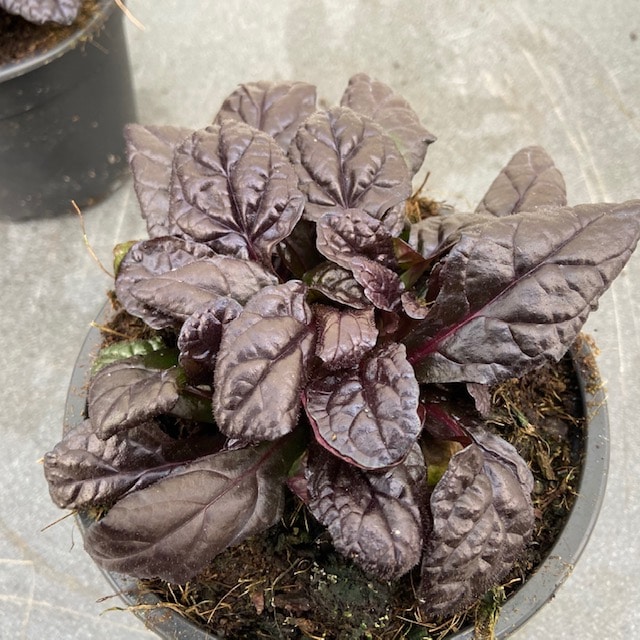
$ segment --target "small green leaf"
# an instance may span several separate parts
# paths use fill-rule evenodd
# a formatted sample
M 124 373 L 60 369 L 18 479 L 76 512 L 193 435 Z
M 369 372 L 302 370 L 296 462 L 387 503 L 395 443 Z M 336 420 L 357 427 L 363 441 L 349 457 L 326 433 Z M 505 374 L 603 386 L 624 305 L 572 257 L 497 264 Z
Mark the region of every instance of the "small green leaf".
M 93 363 L 91 371 L 92 375 L 108 364 L 135 356 L 146 356 L 167 349 L 162 337 L 154 336 L 152 338 L 143 340 L 142 339 L 118 342 L 103 348 L 98 354 Z M 169 366 L 176 363 L 172 362 Z
M 117 276 L 123 259 L 133 245 L 135 245 L 137 241 L 129 241 L 117 244 L 113 247 L 114 262 L 113 260 L 114 272 L 115 276 Z

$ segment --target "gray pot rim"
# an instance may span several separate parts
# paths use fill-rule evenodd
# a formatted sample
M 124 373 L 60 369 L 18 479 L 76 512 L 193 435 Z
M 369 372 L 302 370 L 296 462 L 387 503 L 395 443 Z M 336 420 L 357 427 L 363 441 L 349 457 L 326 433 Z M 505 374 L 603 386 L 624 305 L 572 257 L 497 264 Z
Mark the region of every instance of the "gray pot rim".
M 600 381 L 597 367 L 587 368 L 583 362 L 588 358 L 593 362 L 594 353 L 587 340 L 582 339 L 571 353 L 581 392 L 583 404 L 588 415 L 588 426 L 586 430 L 584 463 L 576 500 L 567 522 L 548 555 L 538 569 L 503 605 L 495 630 L 497 640 L 502 640 L 521 627 L 552 598 L 571 573 L 587 544 L 596 522 L 603 501 L 609 466 L 609 423 L 606 404 L 606 393 Z M 92 361 L 100 347 L 101 337 L 99 330 L 92 325 L 82 346 L 73 371 L 65 408 L 63 426 L 65 432 L 82 422 L 86 402 L 85 393 Z M 135 615 L 141 619 L 147 628 L 166 640 L 219 640 L 218 636 L 206 632 L 193 623 L 172 610 L 160 606 L 156 609 L 134 610 Z M 159 603 L 159 599 L 151 594 L 137 595 L 137 580 L 128 576 L 100 569 L 115 591 L 127 605 L 145 604 L 152 605 Z M 473 628 L 468 627 L 451 636 L 448 640 L 473 640 Z M 110 306 L 108 302 L 100 311 L 94 324 L 105 324 L 109 316 Z M 84 532 L 83 519 L 79 516 L 80 529 Z
M 91 34 L 95 33 L 106 21 L 117 5 L 113 0 L 99 0 L 99 7 L 87 22 L 81 27 L 75 30 L 68 36 L 52 47 L 32 54 L 13 62 L 0 65 L 0 84 L 28 73 L 52 62 L 76 47 L 79 42 L 89 39 Z

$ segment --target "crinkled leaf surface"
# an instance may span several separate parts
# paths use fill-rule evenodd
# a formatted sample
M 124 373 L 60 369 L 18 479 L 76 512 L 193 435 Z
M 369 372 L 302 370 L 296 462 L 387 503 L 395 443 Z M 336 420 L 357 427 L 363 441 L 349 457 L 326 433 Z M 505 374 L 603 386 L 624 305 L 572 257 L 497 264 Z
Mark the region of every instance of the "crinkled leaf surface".
M 178 148 L 174 156 L 170 218 L 185 234 L 197 241 L 206 243 L 218 253 L 245 259 L 258 260 L 269 267 L 273 247 L 289 235 L 302 214 L 303 197 L 297 186 L 297 176 L 286 155 L 272 137 L 244 123 L 231 120 L 217 126 L 197 131 Z
M 220 297 L 194 312 L 184 323 L 179 334 L 177 346 L 180 352 L 179 362 L 191 382 L 195 384 L 212 384 L 217 354 L 222 336 L 223 325 L 227 324 L 241 313 L 242 306 L 232 298 Z
M 180 228 L 169 222 L 169 188 L 171 179 L 173 156 L 176 149 L 193 131 L 187 128 L 170 126 L 145 126 L 138 124 L 127 124 L 124 130 L 128 160 L 131 167 L 135 191 L 140 205 L 142 217 L 146 220 L 148 233 L 151 238 L 167 235 L 180 235 Z
M 351 270 L 356 281 L 362 286 L 365 295 L 377 308 L 388 311 L 395 311 L 401 306 L 401 295 L 404 289 L 403 283 L 395 272 L 372 260 L 361 256 L 353 256 L 350 261 Z
M 81 0 L 0 0 L 0 7 L 12 14 L 19 15 L 34 24 L 44 24 L 48 22 L 52 22 L 64 25 L 70 25 L 75 21 L 81 4 Z
M 446 258 L 439 274 L 440 290 L 428 316 L 407 340 L 409 359 L 416 368 L 418 379 L 424 382 L 443 382 L 464 381 L 490 384 L 508 377 L 521 375 L 550 359 L 559 359 L 573 342 L 598 299 L 627 262 L 640 237 L 640 200 L 617 205 L 599 204 L 559 209 L 542 209 L 501 218 L 465 232 Z
M 167 346 L 161 336 L 155 335 L 148 339 L 125 340 L 113 343 L 101 349 L 92 363 L 91 373 L 94 374 L 102 368 L 117 361 L 127 359 L 136 356 L 144 356 L 164 350 Z
M 215 254 L 203 244 L 168 237 L 141 242 L 134 246 L 123 262 L 116 281 L 116 292 L 127 311 L 142 318 L 154 328 L 179 325 L 202 306 L 220 297 L 231 297 L 242 305 L 261 288 L 276 283 L 275 276 L 258 263 Z
M 528 485 L 524 487 L 509 467 L 474 443 L 453 456 L 447 470 L 436 486 L 430 499 L 433 518 L 433 528 L 423 555 L 420 595 L 427 613 L 437 615 L 451 614 L 466 607 L 508 572 L 514 560 L 522 550 L 530 537 L 533 524 L 533 510 Z
M 310 498 L 309 508 L 314 516 L 327 527 L 336 549 L 359 564 L 364 570 L 383 579 L 394 579 L 406 573 L 419 562 L 422 546 L 422 524 L 412 479 L 418 471 L 414 463 L 410 470 L 401 464 L 383 473 L 375 473 L 362 471 L 322 451 L 314 451 L 314 455 L 310 455 L 306 471 L 307 477 L 307 486 Z
M 352 77 L 342 98 L 341 104 L 369 117 L 381 126 L 397 145 L 408 167 L 413 175 L 420 169 L 424 160 L 428 145 L 434 142 L 436 138 L 422 126 L 417 115 L 406 100 L 385 84 L 370 77 L 363 72 Z
M 44 471 L 53 501 L 61 508 L 78 509 L 109 504 L 129 491 L 143 488 L 165 476 L 189 458 L 180 444 L 168 436 L 153 422 L 146 422 L 123 433 L 117 434 L 105 440 L 97 437 L 90 419 L 66 434 L 62 441 L 44 456 Z
M 371 216 L 361 209 L 346 209 L 326 212 L 318 221 L 316 226 L 317 234 L 317 248 L 326 258 L 347 269 L 351 268 L 351 259 L 355 256 L 363 256 L 375 261 L 388 265 L 393 264 L 394 256 L 392 237 L 383 221 Z
M 255 441 L 275 439 L 293 430 L 299 414 L 301 389 L 306 381 L 308 361 L 314 350 L 315 336 L 311 309 L 305 300 L 306 286 L 297 280 L 265 288 L 248 302 L 241 314 L 226 326 L 219 351 L 214 379 L 214 416 L 221 430 L 229 437 Z
M 556 206 L 561 207 L 567 204 L 565 183 L 561 173 L 555 166 L 551 158 L 542 147 L 533 146 L 524 148 L 516 153 L 494 181 L 475 211 L 500 217 L 523 211 L 529 211 L 541 206 Z
M 221 452 L 202 458 L 144 489 L 127 495 L 116 504 L 102 520 L 90 527 L 85 538 L 85 547 L 95 561 L 108 570 L 123 572 L 142 578 L 160 577 L 170 582 L 183 583 L 205 568 L 214 556 L 225 549 L 275 524 L 282 515 L 286 466 L 283 462 L 283 440 L 268 445 Z
M 143 423 L 154 417 L 170 411 L 179 400 L 179 370 L 175 367 L 164 369 L 153 369 L 146 365 L 143 357 L 138 356 L 125 360 L 121 360 L 103 368 L 91 378 L 88 391 L 88 413 L 98 437 L 104 439 Z
M 412 368 L 406 360 L 404 346 L 390 343 L 365 357 L 356 368 L 328 374 L 310 381 L 305 392 L 305 408 L 319 443 L 335 455 L 364 469 L 378 469 L 395 464 L 405 457 L 419 435 L 421 424 L 417 413 L 419 390 Z
M 240 120 L 272 136 L 284 150 L 287 150 L 297 130 L 303 121 L 315 111 L 316 97 L 316 88 L 312 85 L 302 82 L 290 82 L 274 83 L 266 81 L 260 81 L 240 85 L 224 102 L 213 123 L 220 124 L 227 119 Z
M 345 107 L 337 107 L 325 112 L 318 112 L 306 120 L 299 130 L 292 144 L 289 153 L 298 174 L 300 187 L 307 199 L 305 206 L 305 217 L 316 222 L 325 212 L 339 208 L 359 208 L 375 218 L 382 220 L 393 236 L 402 228 L 401 211 L 411 192 L 410 175 L 405 163 L 393 140 L 373 121 Z
M 370 303 L 362 287 L 355 279 L 352 271 L 338 266 L 332 262 L 324 262 L 310 273 L 306 279 L 309 287 L 321 293 L 331 300 L 358 309 L 366 308 Z
M 333 370 L 352 367 L 361 360 L 366 353 L 372 350 L 376 343 L 378 332 L 375 323 L 374 311 L 371 307 L 361 310 L 342 311 L 333 307 L 322 306 L 318 305 L 314 309 L 317 326 L 317 334 L 316 353 L 322 360 L 326 368 Z

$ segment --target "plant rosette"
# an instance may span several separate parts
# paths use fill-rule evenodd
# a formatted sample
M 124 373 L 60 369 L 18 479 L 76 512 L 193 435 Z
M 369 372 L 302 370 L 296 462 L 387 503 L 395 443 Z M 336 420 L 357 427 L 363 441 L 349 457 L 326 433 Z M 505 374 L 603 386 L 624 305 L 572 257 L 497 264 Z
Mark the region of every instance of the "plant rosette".
M 124 180 L 127 168 L 125 146 L 122 136 L 123 125 L 136 119 L 132 80 L 126 45 L 122 12 L 113 0 L 0 0 L 0 31 L 7 30 L 0 49 L 0 216 L 18 220 L 46 217 L 72 211 L 72 200 L 81 206 L 91 205 L 107 195 Z
M 107 571 L 183 585 L 205 571 L 219 554 L 267 531 L 280 521 L 287 500 L 294 499 L 330 540 L 333 549 L 372 578 L 391 584 L 409 574 L 415 577 L 415 608 L 423 618 L 448 616 L 474 604 L 508 573 L 531 540 L 535 520 L 532 473 L 515 448 L 488 427 L 493 389 L 503 381 L 524 376 L 562 358 L 574 343 L 589 313 L 631 256 L 640 235 L 640 202 L 567 206 L 564 179 L 544 150 L 535 146 L 520 150 L 500 173 L 474 213 L 459 213 L 443 207 L 417 215 L 410 184 L 434 139 L 405 100 L 383 84 L 359 73 L 350 80 L 339 107 L 319 111 L 314 87 L 302 82 L 244 84 L 226 99 L 211 126 L 197 131 L 168 126 L 129 126 L 126 131 L 129 161 L 149 238 L 116 248 L 115 296 L 128 315 L 142 320 L 148 335 L 104 347 L 93 362 L 82 419 L 45 458 L 45 473 L 54 502 L 64 508 L 101 512 L 85 529 L 86 552 Z

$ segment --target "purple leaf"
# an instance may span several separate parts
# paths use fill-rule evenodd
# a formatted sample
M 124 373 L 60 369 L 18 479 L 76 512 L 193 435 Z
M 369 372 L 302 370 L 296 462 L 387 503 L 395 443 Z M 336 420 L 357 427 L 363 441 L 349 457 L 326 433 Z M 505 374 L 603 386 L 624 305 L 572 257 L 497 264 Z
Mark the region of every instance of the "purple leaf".
M 297 130 L 303 121 L 315 111 L 316 91 L 315 86 L 302 82 L 292 82 L 272 83 L 267 80 L 240 85 L 224 102 L 214 121 L 215 124 L 221 124 L 225 119 L 239 120 L 272 136 L 286 152 Z
M 363 359 L 357 368 L 327 374 L 310 382 L 305 392 L 305 408 L 319 443 L 334 454 L 350 463 L 366 469 L 378 469 L 395 464 L 405 457 L 417 439 L 421 428 L 418 412 L 419 388 L 412 369 L 405 357 L 405 351 L 402 345 L 390 343 Z
M 335 308 L 317 305 L 314 309 L 317 327 L 317 336 L 316 353 L 323 362 L 325 367 L 330 370 L 350 368 L 360 361 L 364 355 L 375 346 L 378 334 L 375 324 L 374 311 L 372 307 L 363 310 L 341 311 Z
M 407 339 L 409 358 L 421 382 L 449 382 L 460 381 L 490 384 L 509 377 L 519 376 L 551 359 L 559 359 L 573 342 L 598 299 L 627 262 L 640 236 L 640 201 L 631 201 L 620 205 L 599 204 L 516 214 L 467 230 L 445 259 L 439 275 L 439 292 L 428 316 Z
M 225 121 L 221 125 L 197 131 L 178 148 L 174 157 L 171 197 L 170 219 L 188 236 L 199 242 L 206 243 L 218 253 L 258 261 L 269 267 L 273 248 L 290 234 L 302 213 L 303 197 L 297 187 L 296 173 L 283 151 L 270 136 L 241 122 Z
M 124 130 L 128 159 L 132 172 L 135 190 L 140 206 L 142 217 L 146 220 L 147 228 L 150 238 L 168 235 L 180 235 L 180 228 L 169 223 L 169 189 L 171 178 L 173 156 L 176 148 L 192 133 L 191 129 L 169 126 L 144 126 L 137 124 L 127 124 Z
M 75 21 L 81 5 L 81 0 L 0 0 L 0 7 L 4 9 L 9 13 L 21 16 L 28 21 L 35 24 L 44 24 L 48 22 L 52 22 L 63 25 L 70 25 Z
M 307 280 L 310 288 L 321 293 L 331 300 L 359 310 L 368 307 L 370 303 L 365 294 L 363 289 L 354 278 L 352 271 L 344 269 L 331 262 L 325 262 L 320 265 L 309 274 Z
M 179 362 L 191 384 L 212 384 L 217 354 L 222 336 L 223 327 L 240 314 L 242 306 L 232 298 L 220 297 L 194 312 L 185 322 L 182 327 L 178 338 Z
M 401 302 L 401 295 L 404 289 L 402 282 L 395 272 L 378 263 L 361 256 L 353 256 L 350 262 L 354 278 L 363 288 L 365 295 L 377 308 L 388 311 L 394 311 L 400 308 Z
M 522 149 L 516 153 L 494 181 L 478 206 L 475 212 L 500 217 L 511 215 L 523 211 L 529 211 L 542 206 L 552 206 L 561 207 L 567 205 L 565 181 L 544 148 L 533 146 Z
M 107 570 L 122 572 L 141 578 L 159 577 L 170 582 L 184 583 L 204 569 L 216 554 L 273 525 L 281 518 L 284 500 L 283 490 L 286 473 L 282 452 L 284 439 L 266 446 L 220 452 L 203 458 L 175 472 L 145 489 L 131 493 L 119 501 L 103 519 L 90 527 L 85 538 L 85 547 L 94 560 Z
M 298 173 L 300 187 L 307 199 L 304 216 L 309 220 L 316 221 L 326 212 L 338 208 L 360 208 L 370 215 L 382 221 L 392 235 L 397 235 L 403 224 L 401 213 L 406 199 L 411 195 L 411 185 L 409 172 L 393 140 L 373 121 L 345 107 L 338 107 L 325 112 L 319 112 L 311 116 L 300 128 L 288 152 Z
M 317 236 L 317 248 L 326 258 L 347 269 L 351 269 L 351 259 L 356 256 L 363 256 L 369 259 L 390 266 L 394 261 L 394 256 L 392 238 L 384 223 L 359 209 L 343 209 L 324 213 L 316 224 Z
M 124 433 L 117 434 L 105 440 L 98 438 L 90 420 L 86 421 L 66 434 L 62 441 L 44 456 L 44 470 L 52 500 L 61 508 L 76 509 L 109 504 L 128 492 L 141 489 L 165 476 L 186 460 L 195 457 L 195 453 L 167 435 L 154 422 L 147 422 Z M 209 439 L 206 443 L 199 441 L 199 455 L 211 451 L 215 440 Z
M 160 328 L 178 326 L 200 307 L 221 297 L 230 297 L 242 304 L 264 287 L 276 283 L 276 277 L 259 264 L 251 261 L 216 255 L 206 245 L 171 237 L 166 237 L 140 242 L 134 245 L 122 262 L 116 281 L 116 293 L 128 312 L 144 319 L 146 323 L 156 329 Z
M 401 464 L 383 473 L 363 472 L 330 455 L 319 450 L 310 455 L 307 467 L 307 486 L 310 498 L 309 508 L 314 516 L 327 527 L 337 550 L 354 561 L 366 571 L 386 580 L 396 579 L 410 570 L 420 559 L 422 543 L 422 526 L 413 478 L 420 475 L 414 461 L 410 469 Z
M 360 73 L 353 76 L 349 81 L 349 85 L 342 98 L 341 105 L 348 107 L 357 112 L 369 117 L 382 127 L 387 134 L 393 139 L 413 176 L 420 168 L 424 160 L 428 146 L 437 139 L 422 126 L 417 115 L 406 100 L 393 92 L 391 88 L 379 81 L 372 79 L 364 73 Z
M 487 453 L 478 445 L 473 443 L 452 457 L 447 470 L 436 486 L 430 499 L 433 518 L 433 528 L 423 555 L 420 595 L 425 612 L 430 615 L 450 615 L 473 603 L 477 598 L 506 574 L 530 538 L 534 519 L 528 483 L 525 487 L 514 474 L 510 463 L 506 464 L 496 456 Z
M 99 370 L 90 380 L 88 392 L 88 414 L 94 426 L 96 435 L 100 438 L 106 439 L 118 433 L 139 425 L 148 420 L 171 410 L 179 400 L 178 368 L 174 367 L 169 369 L 153 369 L 146 365 L 143 357 L 137 356 L 129 359 L 118 361 Z
M 291 281 L 284 284 L 265 288 L 248 302 L 241 314 L 226 326 L 220 347 L 214 379 L 215 383 L 213 402 L 215 420 L 227 437 L 258 441 L 275 439 L 293 430 L 298 419 L 301 389 L 306 381 L 308 361 L 314 350 L 315 334 L 312 324 L 312 312 L 305 300 L 306 288 L 301 282 Z

